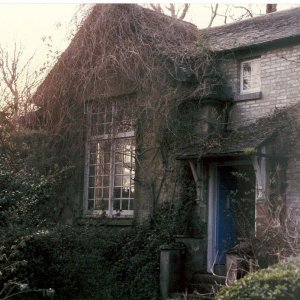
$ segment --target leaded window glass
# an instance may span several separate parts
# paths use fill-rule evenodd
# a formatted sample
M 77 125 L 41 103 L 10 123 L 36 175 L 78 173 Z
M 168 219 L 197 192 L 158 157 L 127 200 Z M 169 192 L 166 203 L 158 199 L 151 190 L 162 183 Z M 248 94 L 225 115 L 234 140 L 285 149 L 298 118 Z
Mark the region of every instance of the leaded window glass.
M 93 103 L 88 106 L 88 115 L 89 127 L 87 141 L 86 186 L 85 193 L 85 210 L 87 214 L 104 214 L 108 216 L 133 216 L 135 188 L 134 184 L 135 168 L 135 140 L 134 135 L 132 106 L 125 101 L 102 103 Z

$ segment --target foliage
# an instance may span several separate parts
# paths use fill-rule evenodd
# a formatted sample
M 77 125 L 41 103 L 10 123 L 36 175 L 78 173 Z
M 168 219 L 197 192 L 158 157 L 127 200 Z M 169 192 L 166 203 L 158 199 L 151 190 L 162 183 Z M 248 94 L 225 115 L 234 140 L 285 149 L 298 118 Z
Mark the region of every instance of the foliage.
M 19 242 L 14 244 L 8 249 L 4 246 L 0 246 L 0 299 L 3 300 L 8 299 L 14 297 L 14 299 L 24 299 L 29 292 L 31 296 L 36 295 L 42 295 L 42 297 L 53 297 L 55 293 L 54 289 L 48 288 L 43 289 L 39 288 L 33 288 L 29 286 L 28 278 L 25 276 L 26 272 L 26 268 L 28 265 L 28 261 L 24 259 L 20 258 L 20 253 L 26 248 L 28 237 L 24 237 L 26 238 L 21 238 Z
M 49 203 L 55 199 L 60 185 L 66 174 L 67 168 L 61 170 L 54 167 L 47 175 L 42 174 L 37 170 L 33 168 L 28 170 L 20 161 L 10 162 L 3 154 L 0 158 L 0 226 L 15 226 L 18 224 L 22 224 L 28 226 L 37 226 L 42 224 L 45 220 L 46 215 L 50 219 L 51 216 L 55 217 L 55 210 Z
M 163 205 L 156 213 L 156 221 L 130 228 L 116 228 L 100 226 L 90 221 L 83 221 L 79 226 L 57 226 L 47 230 L 40 230 L 19 239 L 13 243 L 14 253 L 11 257 L 15 263 L 21 265 L 14 272 L 14 276 L 18 278 L 18 282 L 30 282 L 31 290 L 52 288 L 55 292 L 55 299 L 123 299 L 159 299 L 159 245 L 172 242 L 172 237 L 176 231 L 174 209 L 169 205 Z M 39 299 L 40 295 L 33 297 L 31 292 L 29 299 Z M 26 299 L 24 294 L 22 299 Z
M 31 286 L 31 279 L 27 273 L 27 269 L 30 265 L 28 260 L 24 259 L 21 254 L 26 250 L 33 233 L 39 228 L 50 225 L 49 220 L 54 221 L 57 217 L 57 205 L 58 193 L 63 182 L 67 176 L 70 167 L 60 168 L 55 165 L 46 165 L 50 162 L 42 159 L 50 153 L 42 146 L 46 136 L 41 132 L 16 129 L 3 112 L 1 132 L 0 157 L 0 235 L 1 239 L 0 250 L 0 300 L 5 299 L 21 297 L 23 299 L 27 293 L 38 298 L 42 295 L 46 297 L 53 296 L 54 291 L 47 287 L 43 288 Z M 40 232 L 34 234 L 39 236 Z
M 216 297 L 217 300 L 225 299 L 223 300 L 238 299 L 267 299 L 271 300 L 288 299 L 299 299 L 300 295 L 300 259 L 299 258 L 293 258 L 273 266 L 248 275 L 241 279 L 235 282 L 231 285 L 220 290 Z

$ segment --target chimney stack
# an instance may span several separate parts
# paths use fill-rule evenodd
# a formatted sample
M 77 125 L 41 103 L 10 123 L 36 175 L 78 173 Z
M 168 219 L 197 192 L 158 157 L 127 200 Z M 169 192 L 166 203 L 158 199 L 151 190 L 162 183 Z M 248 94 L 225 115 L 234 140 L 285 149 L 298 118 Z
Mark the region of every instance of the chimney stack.
M 277 11 L 277 4 L 267 4 L 266 7 L 266 11 L 267 15 L 268 13 L 272 13 Z

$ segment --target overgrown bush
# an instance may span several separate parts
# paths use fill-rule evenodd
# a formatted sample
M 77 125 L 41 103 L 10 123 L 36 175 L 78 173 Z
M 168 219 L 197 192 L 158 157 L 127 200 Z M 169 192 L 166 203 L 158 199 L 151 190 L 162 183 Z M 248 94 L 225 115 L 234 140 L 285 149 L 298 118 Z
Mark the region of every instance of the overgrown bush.
M 21 162 L 15 161 L 14 164 L 7 160 L 6 156 L 0 156 L 0 226 L 14 226 L 22 224 L 26 226 L 35 226 L 39 225 L 45 221 L 46 216 L 53 215 L 56 213 L 52 209 L 55 205 L 48 205 L 51 201 L 53 202 L 56 197 L 58 189 L 69 168 L 61 169 L 55 168 L 46 175 L 42 174 L 37 170 L 32 168 L 30 169 L 26 168 Z
M 300 257 L 296 258 L 293 258 L 267 268 L 248 275 L 229 286 L 222 288 L 216 297 L 217 300 L 225 299 L 223 300 L 252 299 L 262 299 L 277 300 L 300 299 Z
M 14 242 L 14 247 L 19 249 L 14 253 L 14 261 L 22 262 L 19 268 L 15 270 L 14 276 L 18 278 L 18 282 L 28 282 L 33 291 L 38 289 L 47 290 L 51 289 L 55 290 L 55 299 L 86 299 L 123 300 L 130 299 L 143 300 L 159 299 L 159 246 L 171 241 L 176 229 L 174 221 L 176 214 L 171 206 L 166 204 L 157 211 L 155 220 L 136 227 L 126 228 L 119 228 L 100 226 L 87 220 L 76 226 L 56 226 L 51 229 L 41 230 L 21 238 Z M 30 293 L 23 294 L 21 299 L 42 299 L 42 294 Z
M 84 220 L 81 225 L 67 226 L 60 226 L 55 223 L 58 197 L 65 178 L 70 174 L 71 167 L 63 168 L 50 163 L 52 155 L 40 148 L 43 143 L 43 133 L 19 131 L 14 132 L 10 129 L 1 136 L 4 142 L 0 144 L 0 205 L 0 285 L 1 300 L 11 297 L 14 293 L 13 299 L 40 299 L 55 294 L 54 299 L 102 299 L 106 300 L 147 299 L 159 299 L 159 246 L 171 242 L 173 236 L 185 227 L 175 222 L 185 207 L 176 208 L 170 204 L 166 204 L 155 210 L 155 214 L 145 224 L 129 228 L 116 228 L 99 226 L 97 221 Z M 43 159 L 48 155 L 47 161 Z
M 55 209 L 59 193 L 62 183 L 68 175 L 72 167 L 59 167 L 49 163 L 51 155 L 47 161 L 49 167 L 46 167 L 44 158 L 48 154 L 42 146 L 44 133 L 35 131 L 16 129 L 9 120 L 1 119 L 0 138 L 0 252 L 0 299 L 16 299 L 19 297 L 24 298 L 26 294 L 30 294 L 32 299 L 36 297 L 49 296 L 53 295 L 53 290 L 30 285 L 32 279 L 28 273 L 28 269 L 33 265 L 38 265 L 38 262 L 32 253 L 32 260 L 27 260 L 22 255 L 28 251 L 28 245 L 33 236 L 37 236 L 38 229 L 51 226 L 51 222 L 55 221 L 57 214 Z M 35 155 L 40 152 L 43 157 Z
M 19 241 L 8 248 L 2 245 L 0 247 L 0 300 L 13 299 L 23 299 L 30 293 L 32 300 L 34 296 L 35 297 L 53 297 L 55 293 L 54 289 L 48 288 L 32 288 L 29 284 L 29 279 L 26 275 L 27 272 L 26 269 L 28 265 L 28 260 L 22 259 L 20 253 L 26 248 L 28 237 L 19 239 Z

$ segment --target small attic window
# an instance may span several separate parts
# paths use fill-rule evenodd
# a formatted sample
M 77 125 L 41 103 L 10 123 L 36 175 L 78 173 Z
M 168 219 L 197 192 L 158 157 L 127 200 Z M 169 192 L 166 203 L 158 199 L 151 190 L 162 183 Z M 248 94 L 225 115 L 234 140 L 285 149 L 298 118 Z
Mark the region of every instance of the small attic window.
M 256 58 L 256 59 L 249 60 L 241 62 L 240 79 L 240 90 L 241 94 L 251 93 L 255 92 L 259 92 L 261 89 L 261 65 L 260 58 Z

